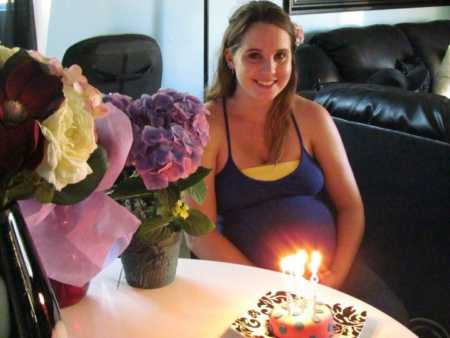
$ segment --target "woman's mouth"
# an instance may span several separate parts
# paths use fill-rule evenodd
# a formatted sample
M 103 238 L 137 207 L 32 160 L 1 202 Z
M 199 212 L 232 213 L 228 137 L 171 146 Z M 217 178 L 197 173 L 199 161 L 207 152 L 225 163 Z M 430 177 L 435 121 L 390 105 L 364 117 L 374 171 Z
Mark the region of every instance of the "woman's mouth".
M 276 80 L 266 81 L 261 81 L 255 80 L 255 81 L 258 85 L 263 87 L 265 88 L 269 88 L 273 86 L 276 82 Z

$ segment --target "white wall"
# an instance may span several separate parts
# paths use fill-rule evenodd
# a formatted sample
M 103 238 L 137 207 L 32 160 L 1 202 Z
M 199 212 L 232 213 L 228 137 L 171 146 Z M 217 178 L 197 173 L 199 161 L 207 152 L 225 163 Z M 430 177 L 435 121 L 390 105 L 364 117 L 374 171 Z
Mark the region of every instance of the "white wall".
M 56 57 L 61 60 L 66 49 L 73 44 L 83 39 L 99 35 L 129 33 L 138 33 L 152 36 L 156 33 L 155 19 L 157 6 L 156 5 L 157 0 L 70 0 L 54 0 L 52 3 L 48 28 L 48 33 L 46 55 Z
M 302 25 L 307 33 L 314 33 L 343 27 L 354 26 L 365 26 L 375 24 L 394 24 L 404 22 L 421 22 L 440 19 L 450 19 L 450 6 L 443 6 L 439 7 L 411 8 L 403 9 L 379 10 L 348 12 L 301 15 L 296 15 L 292 16 L 293 21 Z
M 174 88 L 178 90 L 188 92 L 195 96 L 203 98 L 203 44 L 204 39 L 203 30 L 203 0 L 161 0 L 161 19 L 159 35 L 163 61 L 163 73 L 162 86 L 167 87 Z
M 37 44 L 37 50 L 42 53 L 46 54 L 47 45 L 47 41 L 48 27 L 51 8 L 52 0 L 34 0 L 33 5 L 34 3 L 35 22 L 36 26 Z

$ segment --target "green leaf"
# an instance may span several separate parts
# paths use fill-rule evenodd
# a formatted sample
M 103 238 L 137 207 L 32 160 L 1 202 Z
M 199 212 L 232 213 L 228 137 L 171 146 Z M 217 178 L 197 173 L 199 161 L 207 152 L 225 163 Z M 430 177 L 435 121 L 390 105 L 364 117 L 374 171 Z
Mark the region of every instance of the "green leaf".
M 32 172 L 28 170 L 24 170 L 15 175 L 9 178 L 9 182 L 6 182 L 6 187 L 2 188 L 2 192 L 0 198 L 1 208 L 13 201 L 21 200 L 31 198 L 40 184 L 45 184 L 46 182 L 41 179 L 37 174 Z
M 34 192 L 34 196 L 39 202 L 44 203 L 48 203 L 52 202 L 55 193 L 55 189 L 53 185 L 49 183 L 44 180 L 43 179 L 41 183 Z
M 106 172 L 108 165 L 107 152 L 99 145 L 88 160 L 88 165 L 92 168 L 93 172 L 82 181 L 75 184 L 68 185 L 61 192 L 56 191 L 52 202 L 56 204 L 68 205 L 78 203 L 90 195 L 97 187 Z
M 196 203 L 201 204 L 202 204 L 206 196 L 207 191 L 206 186 L 203 180 L 201 180 L 194 185 L 190 187 L 187 189 L 187 193 L 194 199 Z
M 146 231 L 145 227 L 141 226 L 135 234 L 135 238 L 140 241 L 143 242 L 150 244 L 154 244 L 162 241 L 170 237 L 173 233 L 173 229 L 171 229 L 170 224 L 166 224 L 165 226 L 161 226 L 154 229 L 150 231 Z
M 166 217 L 153 217 L 142 221 L 141 225 L 139 227 L 137 232 L 137 236 L 141 238 L 145 238 L 149 236 L 154 230 L 161 228 L 168 225 L 170 221 L 170 218 Z
M 170 186 L 166 189 L 167 191 L 168 201 L 170 209 L 170 212 L 172 212 L 172 210 L 175 206 L 178 200 L 180 200 L 181 196 L 180 191 L 177 187 L 175 187 L 168 185 Z
M 187 178 L 185 179 L 178 180 L 177 182 L 173 183 L 177 188 L 180 192 L 185 190 L 203 180 L 211 171 L 212 170 L 204 167 L 199 167 L 196 171 Z
M 190 235 L 194 236 L 198 236 L 203 235 L 207 233 L 215 228 L 215 224 L 205 215 L 199 211 L 195 209 L 190 209 L 188 218 L 184 220 L 178 220 L 182 226 L 183 230 Z
M 159 192 L 158 190 L 156 197 L 158 202 L 157 213 L 159 215 L 163 217 L 170 217 L 171 213 L 171 208 L 170 208 L 168 191 L 166 190 L 160 190 Z
M 138 197 L 150 197 L 154 196 L 159 193 L 156 191 L 151 191 L 147 190 L 143 181 L 139 176 L 133 176 L 135 177 L 130 177 L 124 180 L 119 183 L 113 188 L 113 192 L 110 195 L 110 197 L 116 200 L 121 200 Z

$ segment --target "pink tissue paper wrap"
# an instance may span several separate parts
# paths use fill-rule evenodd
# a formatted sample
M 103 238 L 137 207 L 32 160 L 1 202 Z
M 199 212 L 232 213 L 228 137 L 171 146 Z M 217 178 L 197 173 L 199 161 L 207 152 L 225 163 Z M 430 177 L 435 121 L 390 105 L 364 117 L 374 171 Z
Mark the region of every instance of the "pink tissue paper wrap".
M 111 187 L 124 167 L 133 139 L 130 121 L 124 113 L 108 103 L 108 115 L 96 119 L 96 130 L 98 137 L 98 143 L 104 147 L 108 155 L 108 170 L 95 191 L 88 198 L 77 204 L 66 206 L 51 204 L 42 204 L 34 200 L 26 200 L 19 203 L 35 245 L 48 277 L 61 282 L 81 287 L 88 282 L 100 271 L 121 254 L 128 245 L 134 233 L 140 224 L 140 220 L 122 206 L 106 195 L 104 191 Z

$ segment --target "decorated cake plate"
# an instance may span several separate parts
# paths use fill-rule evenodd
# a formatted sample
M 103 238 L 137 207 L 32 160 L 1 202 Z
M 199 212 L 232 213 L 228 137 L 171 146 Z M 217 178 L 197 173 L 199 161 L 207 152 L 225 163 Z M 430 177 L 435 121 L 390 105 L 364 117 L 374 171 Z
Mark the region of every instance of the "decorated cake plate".
M 286 291 L 270 291 L 260 298 L 256 304 L 243 315 L 235 320 L 231 325 L 231 329 L 241 337 L 252 338 L 273 338 L 274 336 L 269 329 L 269 317 L 275 305 L 280 304 L 286 301 Z M 334 333 L 333 338 L 359 338 L 362 331 L 367 317 L 367 311 L 360 311 L 353 306 L 345 306 L 339 303 L 333 304 L 325 304 L 330 308 L 332 312 L 334 324 Z

